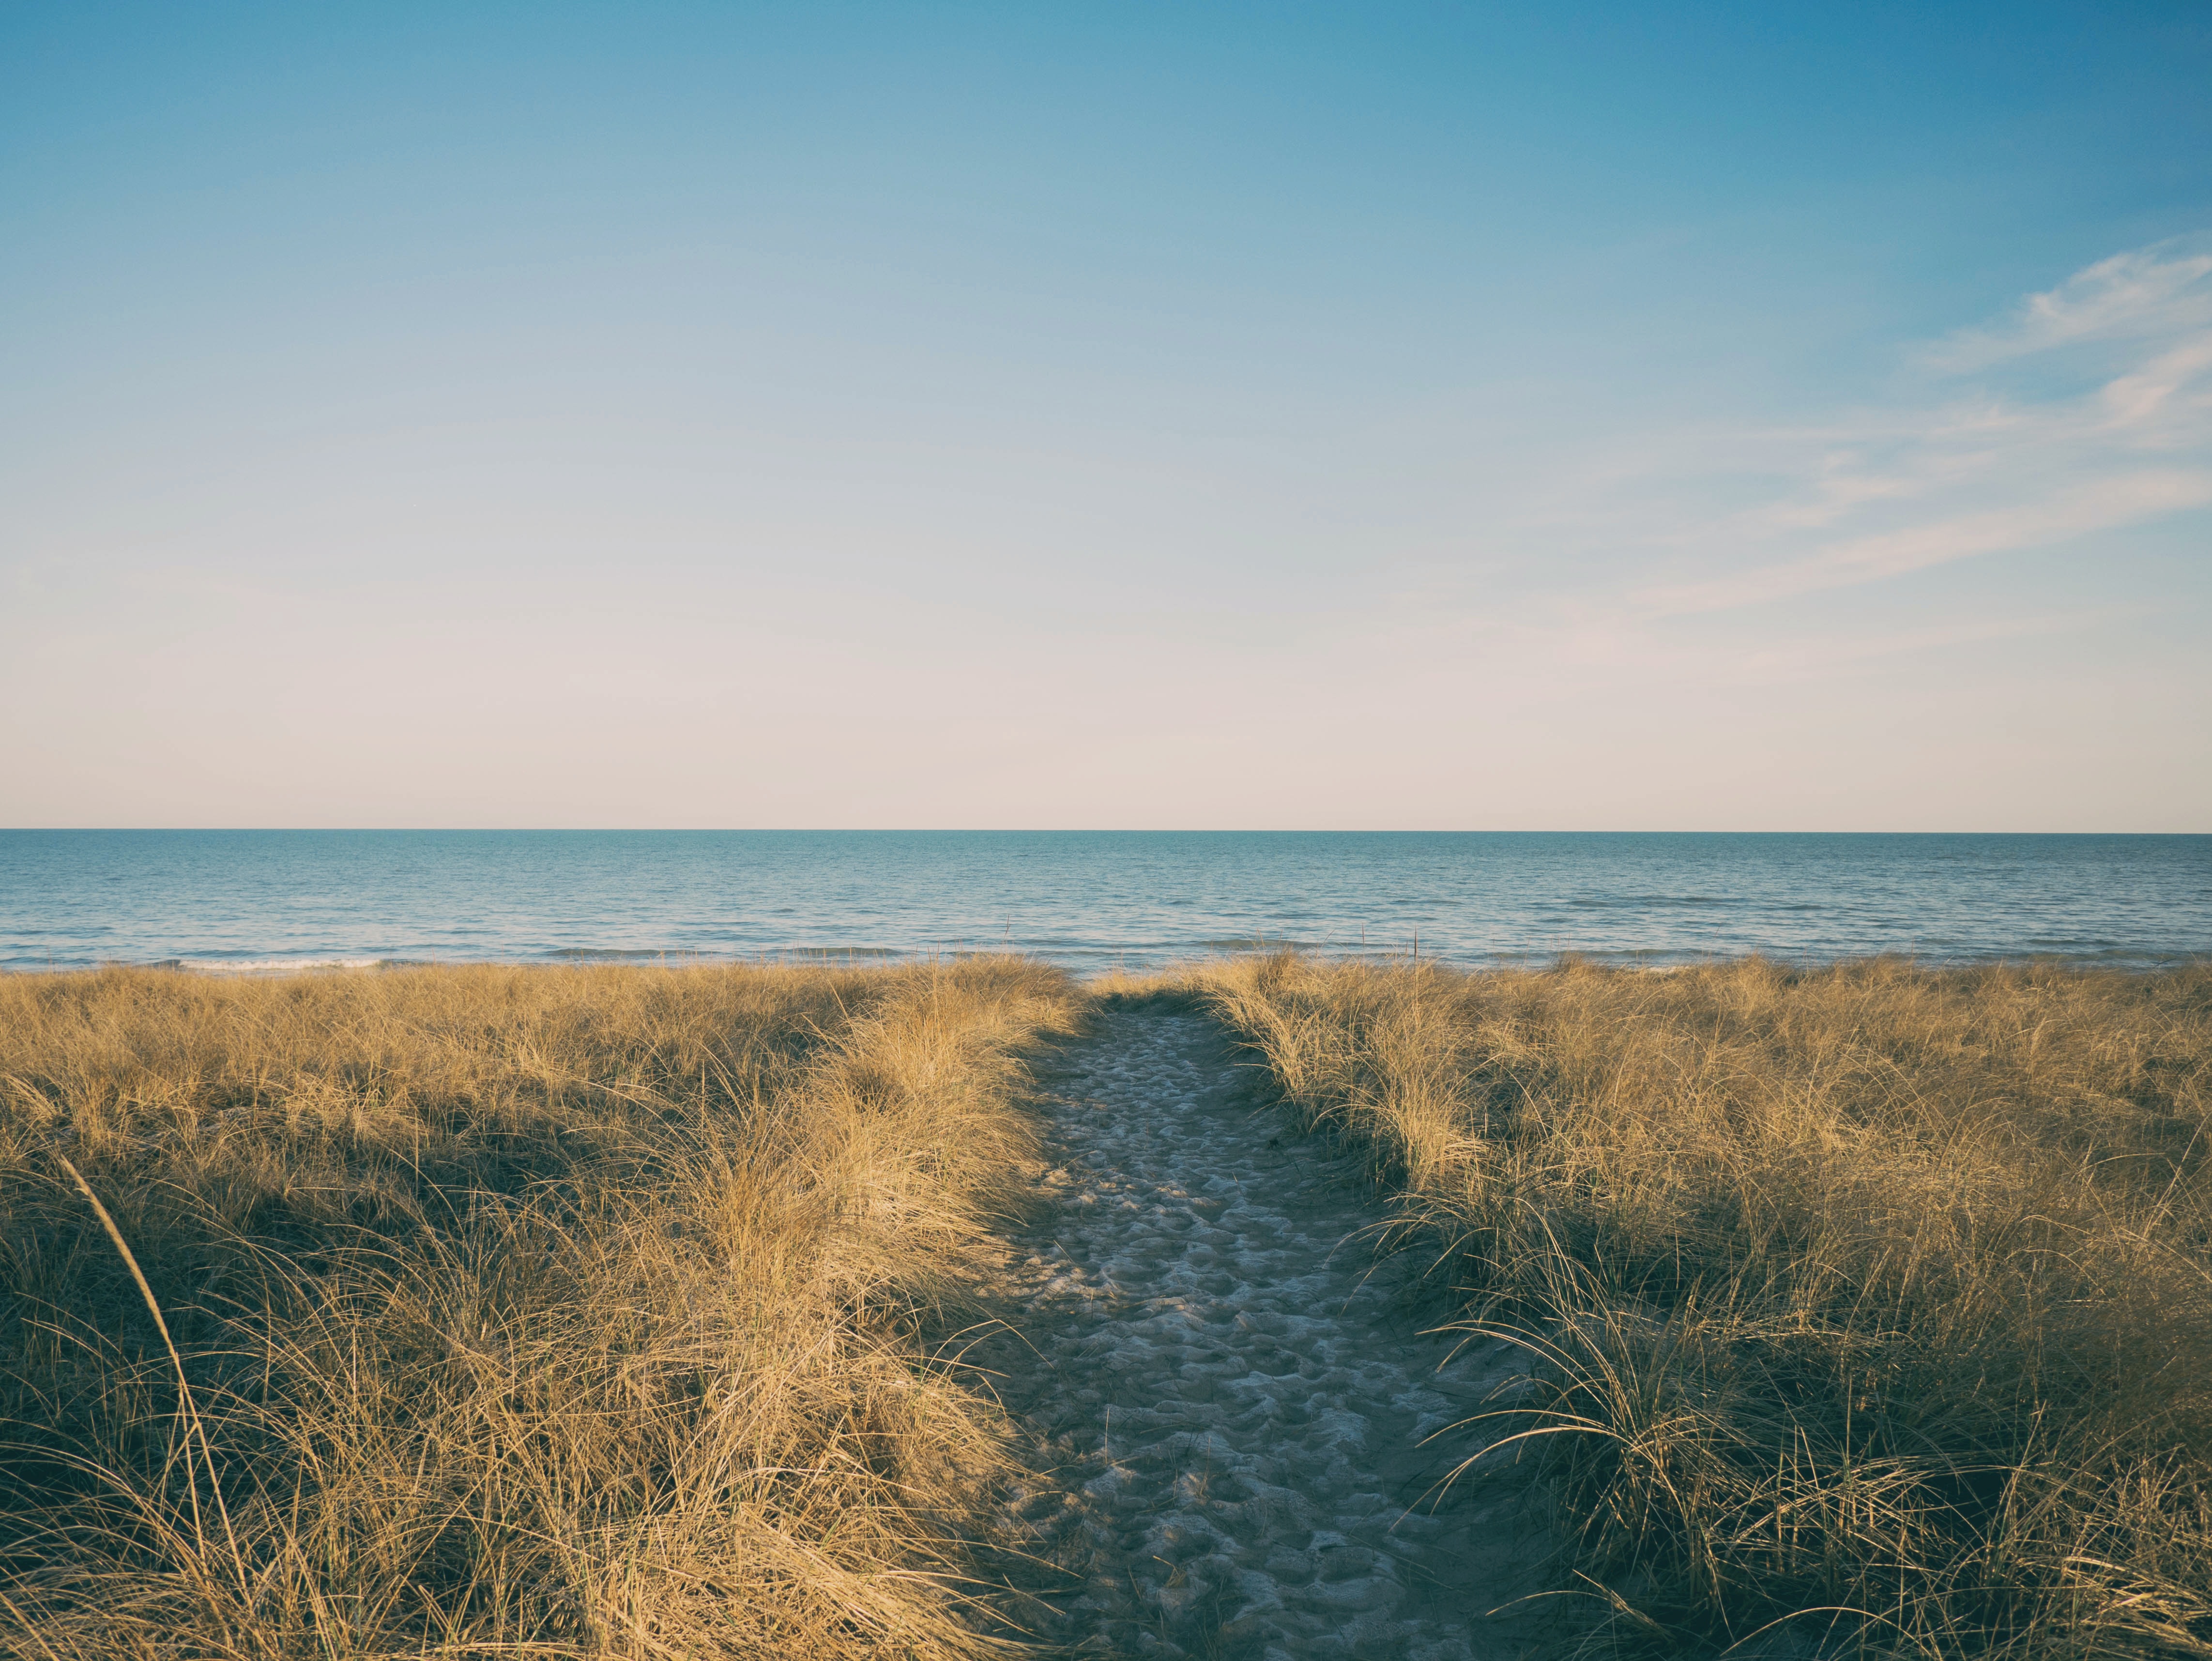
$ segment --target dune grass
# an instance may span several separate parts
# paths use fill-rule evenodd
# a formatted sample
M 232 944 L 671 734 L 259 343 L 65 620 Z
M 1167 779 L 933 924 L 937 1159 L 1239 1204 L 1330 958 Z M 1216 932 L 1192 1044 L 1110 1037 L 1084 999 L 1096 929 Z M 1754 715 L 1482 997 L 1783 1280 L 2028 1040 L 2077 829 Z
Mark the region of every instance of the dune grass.
M 963 1245 L 1006 1206 L 1031 1131 L 1017 1103 L 1022 1046 L 1078 1020 L 1085 994 L 1036 964 L 982 958 L 927 969 L 427 969 L 243 982 L 138 971 L 0 978 L 0 1646 L 8 1658 L 528 1656 L 976 1657 L 994 1647 L 967 1616 L 963 1530 L 1007 1455 L 996 1413 L 930 1346 L 967 1317 Z M 1508 1333 L 1540 1360 L 1535 1390 L 1455 1433 L 1468 1455 L 1508 1437 L 1540 1462 L 1576 1545 L 1577 1640 L 1593 1652 L 2135 1657 L 2212 1651 L 2212 970 L 2134 977 L 2038 968 L 1930 972 L 1883 960 L 1798 972 L 1759 961 L 1652 976 L 1589 968 L 1479 974 L 1273 957 L 1091 989 L 1089 996 L 1195 999 L 1250 1044 L 1298 1111 L 1364 1145 L 1400 1199 L 1396 1238 L 1430 1253 L 1474 1330 Z
M 0 978 L 0 1655 L 56 1661 L 127 1657 L 720 1656 L 966 1658 L 993 1647 L 964 1617 L 959 1526 L 1006 1451 L 988 1400 L 929 1355 L 927 1333 L 960 1319 L 960 1244 L 994 1214 L 1030 1132 L 1016 1101 L 1021 1046 L 1073 1019 L 1078 995 L 1058 972 L 1011 958 L 902 969 L 422 969 L 243 982 L 137 970 Z
M 1565 964 L 1547 971 L 1458 974 L 1433 965 L 1329 964 L 1287 955 L 1202 968 L 1162 985 L 1200 1001 L 1252 1047 L 1299 1111 L 1364 1143 L 1401 1198 L 1401 1238 L 1428 1248 L 1458 1293 L 1468 1330 L 1509 1333 L 1540 1360 L 1537 1391 L 1457 1432 L 1468 1452 L 1511 1435 L 1541 1459 L 1575 1543 L 1581 1641 L 1591 1652 L 2094 1656 L 2212 1654 L 2212 970 L 2139 976 L 2033 967 L 1935 972 L 1884 959 L 1797 972 L 1760 960 L 1654 975 Z

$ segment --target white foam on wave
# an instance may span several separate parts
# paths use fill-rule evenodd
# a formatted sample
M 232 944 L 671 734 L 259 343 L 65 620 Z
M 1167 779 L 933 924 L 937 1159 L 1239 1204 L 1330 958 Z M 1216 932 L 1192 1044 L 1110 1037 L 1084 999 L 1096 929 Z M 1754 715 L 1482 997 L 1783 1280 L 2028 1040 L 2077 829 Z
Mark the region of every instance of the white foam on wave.
M 173 959 L 173 966 L 193 972 L 222 975 L 272 975 L 332 970 L 354 970 L 377 969 L 387 960 L 380 958 L 337 957 L 310 958 L 204 959 Z

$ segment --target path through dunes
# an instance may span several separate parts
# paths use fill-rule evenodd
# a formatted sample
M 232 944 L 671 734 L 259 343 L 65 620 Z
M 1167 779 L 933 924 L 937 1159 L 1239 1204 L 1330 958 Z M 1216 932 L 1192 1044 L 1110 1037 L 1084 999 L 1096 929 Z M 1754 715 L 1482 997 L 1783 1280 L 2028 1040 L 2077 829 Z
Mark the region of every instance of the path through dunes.
M 1005 1402 L 1034 1439 L 1029 1456 L 1049 1482 L 1012 1494 L 1000 1535 L 1053 1567 L 1018 1577 L 1039 1597 L 1023 1618 L 1037 1637 L 1105 1654 L 1224 1658 L 1391 1658 L 1436 1661 L 1518 1653 L 1520 1645 L 1483 1614 L 1526 1590 L 1537 1548 L 1512 1486 L 1470 1482 L 1437 1496 L 1454 1456 L 1422 1439 L 1475 1412 L 1516 1366 L 1514 1351 L 1428 1336 L 1399 1275 L 1353 1237 L 1382 1214 L 1355 1174 L 1266 1110 L 1217 1028 L 1196 1015 L 1148 1009 L 1102 1013 L 1095 1032 L 1049 1056 L 1039 1072 L 1050 1123 L 1042 1202 L 1027 1231 L 1010 1234 L 1001 1287 L 1017 1334 L 992 1339 L 970 1357 L 995 1371 Z

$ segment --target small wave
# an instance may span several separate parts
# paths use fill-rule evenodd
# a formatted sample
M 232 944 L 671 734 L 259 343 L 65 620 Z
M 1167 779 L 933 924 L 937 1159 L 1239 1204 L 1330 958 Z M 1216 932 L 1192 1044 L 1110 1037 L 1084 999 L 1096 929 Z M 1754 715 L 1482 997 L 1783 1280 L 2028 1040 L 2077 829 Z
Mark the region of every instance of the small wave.
M 335 957 L 311 958 L 194 959 L 169 958 L 159 960 L 147 966 L 173 968 L 210 974 L 268 975 L 331 970 L 374 970 L 383 966 L 386 959 L 373 957 Z
M 1568 899 L 1565 904 L 1577 909 L 1626 910 L 1680 908 L 1722 908 L 1734 906 L 1757 909 L 1759 903 L 1752 900 L 1697 895 L 1633 895 L 1606 897 L 1579 897 Z

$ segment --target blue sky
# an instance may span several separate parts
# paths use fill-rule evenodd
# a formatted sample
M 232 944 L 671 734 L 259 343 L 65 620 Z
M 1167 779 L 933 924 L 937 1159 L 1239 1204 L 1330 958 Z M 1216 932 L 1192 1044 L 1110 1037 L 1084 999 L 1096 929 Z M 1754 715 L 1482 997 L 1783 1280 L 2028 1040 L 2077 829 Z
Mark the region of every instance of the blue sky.
M 0 9 L 0 823 L 1369 827 L 2212 830 L 2212 9 L 2176 4 L 1915 8 L 512 7 Z

